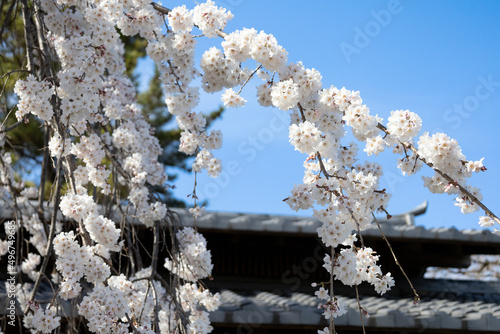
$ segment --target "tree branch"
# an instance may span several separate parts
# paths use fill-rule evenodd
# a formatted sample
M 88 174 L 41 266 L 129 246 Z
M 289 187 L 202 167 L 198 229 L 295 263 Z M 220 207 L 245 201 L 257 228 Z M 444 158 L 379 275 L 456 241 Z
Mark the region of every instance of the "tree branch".
M 56 188 L 55 195 L 53 201 L 53 210 L 51 219 L 51 223 L 46 247 L 45 256 L 36 281 L 31 294 L 30 301 L 33 302 L 35 298 L 36 294 L 41 282 L 42 277 L 45 275 L 45 271 L 47 267 L 49 261 L 51 257 L 51 254 L 56 225 L 57 218 L 60 199 L 60 195 L 62 174 L 61 167 L 62 163 L 61 159 L 58 159 L 56 170 Z M 23 313 L 26 315 L 29 309 L 28 305 Z
M 407 142 L 400 142 L 404 147 L 411 150 L 416 156 L 419 159 L 428 166 L 445 179 L 451 184 L 456 185 L 462 193 L 475 203 L 482 209 L 483 209 L 485 213 L 493 219 L 500 225 L 500 219 L 487 207 L 475 196 L 471 193 L 468 190 L 447 174 L 439 169 L 422 157 L 420 155 L 417 148 L 416 148 L 411 144 Z M 381 130 L 387 134 L 391 134 L 384 125 L 378 123 L 377 128 Z

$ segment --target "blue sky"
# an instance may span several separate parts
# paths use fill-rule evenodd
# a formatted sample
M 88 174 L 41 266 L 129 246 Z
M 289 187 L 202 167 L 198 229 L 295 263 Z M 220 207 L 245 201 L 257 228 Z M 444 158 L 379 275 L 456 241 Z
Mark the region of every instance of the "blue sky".
M 483 157 L 487 172 L 475 175 L 470 182 L 482 189 L 485 204 L 499 215 L 500 162 L 498 143 L 500 109 L 500 1 L 308 1 L 224 0 L 215 3 L 230 9 L 235 14 L 226 31 L 252 27 L 273 34 L 289 53 L 289 61 L 302 61 L 306 67 L 317 69 L 322 74 L 324 88 L 332 85 L 360 91 L 361 96 L 371 111 L 387 120 L 391 110 L 408 109 L 419 114 L 423 121 L 423 131 L 444 132 L 457 140 L 468 160 L 478 160 Z M 202 174 L 198 179 L 198 195 L 209 202 L 207 210 L 311 216 L 311 212 L 293 212 L 282 200 L 287 197 L 294 184 L 301 183 L 305 156 L 294 150 L 288 141 L 288 121 L 283 112 L 259 106 L 254 100 L 257 80 L 245 87 L 242 94 L 248 101 L 244 109 L 228 109 L 212 127 L 223 130 L 224 147 L 215 154 L 224 161 L 225 172 L 218 181 Z M 432 175 L 428 167 L 412 177 L 403 177 L 396 167 L 396 156 L 388 152 L 375 160 L 384 166 L 385 174 L 380 185 L 394 194 L 388 210 L 393 214 L 403 213 L 428 199 L 429 205 L 427 213 L 417 219 L 417 223 L 428 227 L 455 226 L 460 229 L 477 228 L 478 214 L 462 215 L 450 196 L 432 194 L 422 186 L 421 175 Z M 181 174 L 177 180 L 175 195 L 184 199 L 193 190 L 193 176 Z M 220 94 L 204 94 L 198 110 L 208 112 L 220 105 Z M 220 45 L 221 39 L 199 42 L 198 58 L 209 45 Z

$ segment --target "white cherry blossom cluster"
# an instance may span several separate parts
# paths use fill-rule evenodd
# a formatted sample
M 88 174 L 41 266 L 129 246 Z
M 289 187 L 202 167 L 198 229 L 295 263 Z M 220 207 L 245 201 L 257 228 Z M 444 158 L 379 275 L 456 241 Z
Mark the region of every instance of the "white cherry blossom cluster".
M 479 225 L 485 228 L 491 227 L 495 225 L 495 221 L 490 217 L 488 216 L 481 216 L 479 219 Z
M 245 78 L 245 72 L 239 67 L 239 63 L 232 59 L 226 58 L 221 50 L 215 47 L 212 47 L 203 54 L 200 64 L 201 69 L 204 71 L 203 76 L 203 89 L 207 92 L 216 92 L 225 87 L 230 88 L 242 83 Z
M 209 315 L 207 312 L 200 310 L 191 312 L 189 316 L 189 322 L 188 333 L 194 334 L 197 333 L 203 334 L 210 333 L 213 329 L 210 323 Z
M 299 101 L 300 95 L 299 86 L 293 82 L 293 79 L 289 79 L 287 80 L 283 80 L 273 85 L 271 89 L 271 98 L 273 105 L 277 107 L 282 110 L 287 110 L 295 107 Z
M 285 68 L 280 70 L 280 75 L 281 81 L 287 80 L 287 78 L 292 80 L 295 85 L 301 89 L 298 91 L 300 94 L 299 99 L 304 106 L 307 106 L 314 102 L 317 97 L 318 91 L 320 91 L 322 87 L 322 77 L 319 71 L 314 69 L 310 69 L 305 67 L 301 61 L 297 63 L 292 63 L 288 64 Z M 265 76 L 264 79 L 268 79 Z
M 56 132 L 51 138 L 49 142 L 48 148 L 52 157 L 64 157 L 70 154 L 71 146 L 71 139 L 66 137 L 63 141 L 63 138 Z
M 192 13 L 187 9 L 185 5 L 184 5 L 173 8 L 168 14 L 168 23 L 171 28 L 174 32 L 181 32 L 179 31 L 189 32 L 192 30 L 194 25 Z
M 38 273 L 35 268 L 41 263 L 41 259 L 40 255 L 33 253 L 29 253 L 27 258 L 22 262 L 21 267 L 22 272 L 28 275 L 32 280 L 36 280 Z
M 324 310 L 323 316 L 327 319 L 334 318 L 341 316 L 347 313 L 347 306 L 343 300 L 342 298 L 333 297 L 333 301 L 329 301 L 323 305 L 322 306 Z M 327 334 L 330 331 L 326 331 Z M 320 332 L 319 330 L 318 333 Z
M 260 85 L 257 87 L 257 100 L 260 105 L 266 107 L 272 106 L 272 98 L 271 94 L 272 90 L 270 85 L 269 83 L 265 83 Z
M 23 216 L 22 219 L 23 223 L 23 227 L 27 230 L 30 235 L 29 241 L 31 245 L 35 247 L 37 251 L 40 255 L 45 256 L 47 248 L 47 236 L 44 228 L 42 223 L 39 218 L 35 213 L 30 216 Z M 62 227 L 60 223 L 56 225 L 56 233 L 61 232 Z
M 326 254 L 324 268 L 335 277 L 335 279 L 340 280 L 345 285 L 351 286 L 360 284 L 363 282 L 367 282 L 373 285 L 378 293 L 382 295 L 388 291 L 394 284 L 394 280 L 390 272 L 383 276 L 380 266 L 375 263 L 378 261 L 379 256 L 375 256 L 373 250 L 369 247 L 364 247 L 357 249 L 353 247 L 341 250 L 334 260 L 333 264 L 330 256 Z
M 77 221 L 82 221 L 90 214 L 97 214 L 97 206 L 92 197 L 86 194 L 78 194 L 66 193 L 61 199 L 60 203 L 60 207 L 61 211 L 66 217 L 74 219 Z
M 261 64 L 268 70 L 272 72 L 277 71 L 287 64 L 287 53 L 282 46 L 278 45 L 276 38 L 273 35 L 267 34 L 262 31 L 258 33 L 255 29 L 246 29 L 238 30 L 224 36 L 224 41 L 221 43 L 226 57 L 239 63 L 246 61 L 248 59 L 252 59 Z
M 469 171 L 464 166 L 463 161 L 466 161 L 465 155 L 463 154 L 459 145 L 455 140 L 442 133 L 437 133 L 431 136 L 426 133 L 420 137 L 418 144 L 419 152 L 420 156 L 432 164 L 437 168 L 448 172 L 449 174 L 451 172 L 454 178 L 459 177 L 464 173 Z
M 289 129 L 290 142 L 296 147 L 294 148 L 302 153 L 311 153 L 317 151 L 322 140 L 322 134 L 320 130 L 312 123 L 307 121 L 297 124 L 292 124 Z
M 203 170 L 203 168 L 207 170 L 208 175 L 215 177 L 219 176 L 222 170 L 221 160 L 214 157 L 210 151 L 206 149 L 202 149 L 197 155 L 195 161 L 192 166 L 194 172 L 199 172 Z
M 79 295 L 81 288 L 79 281 L 84 274 L 85 264 L 88 262 L 89 258 L 88 252 L 79 245 L 75 238 L 73 231 L 68 232 L 62 232 L 55 237 L 53 243 L 55 253 L 58 257 L 56 261 L 56 268 L 63 277 L 63 281 L 60 285 L 61 289 L 59 296 L 65 300 L 75 298 Z
M 127 278 L 122 274 L 118 276 L 113 276 L 108 280 L 109 286 L 118 292 L 119 291 L 123 293 L 132 314 L 139 314 L 141 312 L 150 319 L 145 319 L 142 325 L 146 325 L 152 321 L 154 312 L 155 300 L 152 295 L 148 295 L 147 293 L 149 282 L 147 279 L 151 274 L 151 268 L 149 267 L 139 271 L 129 278 Z M 152 283 L 157 292 L 161 297 L 158 299 L 164 300 L 166 291 L 157 281 L 153 280 Z M 168 302 L 166 305 L 162 305 L 162 307 L 169 307 Z
M 245 99 L 244 99 L 239 95 L 232 89 L 226 89 L 224 94 L 223 94 L 221 99 L 225 106 L 228 107 L 243 107 L 246 101 Z
M 422 122 L 420 117 L 416 114 L 407 110 L 398 110 L 396 111 L 392 111 L 391 115 L 388 119 L 387 129 L 391 135 L 395 136 L 399 141 L 404 142 L 410 141 L 416 136 L 417 136 L 421 128 Z
M 252 45 L 253 40 L 257 34 L 257 31 L 254 29 L 245 29 L 241 30 L 237 30 L 231 33 L 224 37 L 224 41 L 222 41 L 221 45 L 223 48 L 225 56 L 235 61 L 240 63 L 244 62 L 251 57 Z
M 296 150 L 306 154 L 304 183 L 295 185 L 290 195 L 285 201 L 295 210 L 314 208 L 316 205 L 326 207 L 315 211 L 315 215 L 323 224 L 318 230 L 319 235 L 327 246 L 336 247 L 343 242 L 351 247 L 342 251 L 335 260 L 332 275 L 347 285 L 359 284 L 363 281 L 367 281 L 374 285 L 376 291 L 382 294 L 395 284 L 390 273 L 383 275 L 377 263 L 378 257 L 368 255 L 372 249 L 357 248 L 352 245 L 352 231 L 363 232 L 372 221 L 371 213 L 380 210 L 385 211 L 390 195 L 383 190 L 379 190 L 380 166 L 375 164 L 356 164 L 358 151 L 357 144 L 352 142 L 345 146 L 340 143 L 345 134 L 344 125 L 351 127 L 354 136 L 359 140 L 367 143 L 365 151 L 371 154 L 378 154 L 402 140 L 409 140 L 419 132 L 421 123 L 418 117 L 410 112 L 393 112 L 389 127 L 394 133 L 393 137 L 379 135 L 381 118 L 370 115 L 368 107 L 363 104 L 358 92 L 333 87 L 321 89 L 321 75 L 315 69 L 306 69 L 301 63 L 273 68 L 279 75 L 279 79 L 269 83 L 269 76 L 259 74 L 266 82 L 258 87 L 258 100 L 264 106 L 272 105 L 283 110 L 292 110 L 292 119 L 289 138 Z M 252 56 L 247 54 L 256 40 L 255 32 L 242 30 L 227 35 L 223 44 L 225 56 L 240 61 L 244 61 Z M 325 317 L 337 316 L 343 313 L 342 308 L 333 302 L 325 303 Z M 327 260 L 325 266 L 331 268 L 331 260 Z
M 9 184 L 14 184 L 16 183 L 14 170 L 12 164 L 12 157 L 10 152 L 6 152 L 2 146 L 0 153 L 0 195 L 2 195 L 0 198 L 0 204 L 4 205 L 10 202 L 8 200 L 11 195 L 10 192 Z
M 189 314 L 190 323 L 189 330 L 192 333 L 209 333 L 213 330 L 208 317 L 208 313 L 217 310 L 221 303 L 220 297 L 219 293 L 212 294 L 206 289 L 201 288 L 197 284 L 187 283 L 186 284 L 179 286 L 177 292 L 182 307 L 185 312 Z M 202 305 L 207 311 L 199 310 Z
M 348 312 L 345 304 L 342 298 L 335 297 L 329 294 L 329 290 L 324 288 L 324 282 L 321 286 L 314 294 L 321 300 L 326 302 L 318 307 L 324 309 L 323 315 L 326 319 L 335 318 L 343 315 Z M 327 327 L 322 330 L 318 330 L 319 334 L 323 333 L 327 334 L 330 333 L 328 327 Z M 312 283 L 312 287 L 316 287 L 319 285 L 316 283 Z
M 306 71 L 301 64 L 297 66 L 289 66 L 287 71 L 283 70 L 279 75 L 286 78 L 281 87 L 288 87 L 288 94 L 274 94 L 280 90 L 271 90 L 272 104 L 281 109 L 294 109 L 290 129 L 290 141 L 296 150 L 308 155 L 305 165 L 304 184 L 296 185 L 286 201 L 294 210 L 315 208 L 315 204 L 326 208 L 315 210 L 315 215 L 323 224 L 318 229 L 318 233 L 324 243 L 331 248 L 343 243 L 352 247 L 341 251 L 335 259 L 332 272 L 332 262 L 328 255 L 325 259 L 325 267 L 333 277 L 350 286 L 366 281 L 374 285 L 376 291 L 382 294 L 395 284 L 390 273 L 383 275 L 377 263 L 378 257 L 366 255 L 373 251 L 368 248 L 356 248 L 353 244 L 352 231 L 363 232 L 372 221 L 371 213 L 385 208 L 390 197 L 385 191 L 379 190 L 380 166 L 373 164 L 356 165 L 357 145 L 352 142 L 347 147 L 340 144 L 344 135 L 343 124 L 350 126 L 355 137 L 359 140 L 367 142 L 371 147 L 366 150 L 376 155 L 392 144 L 377 133 L 381 130 L 376 127 L 382 120 L 377 116 L 371 116 L 367 107 L 363 105 L 359 93 L 333 87 L 326 90 L 320 90 L 321 83 L 319 74 L 307 76 L 307 73 L 316 74 L 314 70 Z M 342 308 L 336 302 L 330 301 L 324 305 L 326 318 L 343 314 Z M 321 297 L 325 297 L 325 291 L 321 291 Z M 291 87 L 294 87 L 295 93 L 291 94 Z M 294 79 L 302 84 L 294 83 Z
M 3 256 L 7 254 L 8 252 L 8 241 L 6 240 L 0 240 L 0 256 Z
M 109 277 L 107 286 L 100 285 L 95 288 L 92 293 L 85 297 L 79 307 L 79 313 L 85 317 L 92 325 L 91 330 L 100 333 L 115 333 L 116 327 L 126 331 L 128 324 L 125 315 L 142 321 L 133 325 L 137 327 L 141 326 L 148 334 L 152 327 L 156 303 L 151 294 L 147 294 L 149 284 L 147 279 L 151 273 L 151 268 L 145 268 L 128 279 L 123 275 Z M 209 312 L 216 310 L 220 304 L 220 294 L 212 294 L 206 289 L 202 289 L 195 284 L 187 283 L 176 288 L 176 292 L 181 307 L 190 320 L 188 331 L 192 333 L 209 333 L 212 329 L 207 312 L 199 309 L 202 305 Z M 158 297 L 160 301 L 159 322 L 162 333 L 175 332 L 178 318 L 174 310 L 174 304 L 166 291 L 157 281 L 152 281 Z
M 76 298 L 79 294 L 82 288 L 79 280 L 84 276 L 89 283 L 98 284 L 106 280 L 110 274 L 110 267 L 106 264 L 101 256 L 107 256 L 109 259 L 109 253 L 105 250 L 100 250 L 99 247 L 82 246 L 76 241 L 73 231 L 68 232 L 63 232 L 57 235 L 54 240 L 54 250 L 57 256 L 56 263 L 56 268 L 63 278 L 59 295 L 64 300 Z
M 258 34 L 254 29 L 244 29 L 230 34 L 220 33 L 224 38 L 222 45 L 224 52 L 214 46 L 203 54 L 200 66 L 203 71 L 202 78 L 202 88 L 208 92 L 215 92 L 227 88 L 222 100 L 226 106 L 237 107 L 244 105 L 244 99 L 235 92 L 232 87 L 242 84 L 250 74 L 249 70 L 241 67 L 241 62 L 245 61 L 250 58 L 256 60 L 269 70 L 274 71 L 284 66 L 286 62 L 286 51 L 278 45 L 275 38 L 262 32 Z M 188 154 L 196 153 L 197 157 L 192 170 L 199 171 L 207 169 L 210 176 L 217 176 L 222 168 L 219 160 L 213 157 L 211 151 L 219 147 L 214 148 L 207 145 L 207 139 L 214 135 L 205 135 L 205 124 L 200 115 L 192 112 L 192 108 L 198 103 L 198 96 L 188 84 L 192 81 L 192 73 L 197 73 L 191 65 L 186 67 L 187 74 L 184 74 L 184 67 L 177 64 L 182 61 L 167 51 L 162 60 L 165 64 L 165 58 L 172 57 L 168 63 L 177 65 L 174 75 L 162 75 L 166 96 L 166 102 L 170 112 L 176 116 L 180 127 L 183 131 L 181 137 L 180 150 Z M 210 37 L 217 35 L 219 31 L 223 29 L 227 21 L 233 15 L 214 5 L 213 1 L 209 1 L 205 4 L 200 4 L 190 11 L 185 8 L 174 9 L 169 14 L 169 21 L 176 36 L 179 31 L 190 31 L 192 22 L 198 26 L 204 34 Z M 167 74 L 172 65 L 158 68 Z M 207 26 L 207 18 L 212 18 Z M 208 139 L 208 144 L 214 141 Z M 169 50 L 168 46 L 162 50 Z
M 107 169 L 104 165 L 97 165 L 97 168 L 90 165 L 86 165 L 86 175 L 88 176 L 88 180 L 96 187 L 100 188 L 103 194 L 108 195 L 111 193 L 111 186 L 108 181 L 108 179 L 111 174 L 111 170 Z M 83 180 L 82 184 L 86 184 L 86 179 Z
M 345 109 L 343 119 L 346 125 L 351 127 L 354 136 L 359 140 L 365 140 L 372 137 L 378 131 L 376 127 L 378 123 L 381 119 L 379 117 L 370 115 L 369 108 L 365 105 L 357 104 L 350 103 L 348 107 Z M 358 101 L 361 103 L 361 100 Z
M 14 91 L 18 96 L 19 100 L 17 106 L 16 117 L 19 122 L 30 113 L 46 121 L 50 121 L 53 115 L 52 106 L 50 102 L 50 99 L 53 93 L 53 90 L 48 82 L 43 81 L 41 82 L 36 79 L 33 75 L 29 75 L 26 79 L 17 81 L 14 87 Z
M 117 228 L 115 222 L 101 215 L 98 215 L 94 213 L 90 213 L 83 221 L 84 225 L 90 236 L 92 240 L 106 248 L 112 251 L 118 251 L 121 249 L 122 243 L 118 242 L 120 236 L 121 230 Z
M 228 21 L 233 18 L 233 14 L 225 9 L 217 6 L 215 4 L 212 0 L 209 0 L 205 3 L 201 3 L 194 8 L 193 13 L 193 21 L 199 28 L 205 36 L 210 37 L 216 37 L 218 29 L 223 31 Z
M 277 71 L 285 65 L 286 65 L 288 52 L 281 46 L 278 43 L 276 39 L 273 35 L 265 33 L 262 31 L 255 35 L 251 42 L 250 53 L 251 58 L 264 66 L 268 70 L 272 72 Z
M 107 286 L 99 285 L 94 288 L 90 294 L 84 297 L 78 308 L 78 312 L 87 319 L 89 328 L 92 332 L 105 334 L 110 333 L 116 333 L 113 328 L 118 327 L 118 329 L 128 333 L 128 326 L 120 322 L 119 319 L 124 318 L 130 313 L 130 308 L 124 293 L 114 286 L 112 285 Z
M 324 244 L 329 247 L 335 247 L 344 242 L 355 228 L 356 227 L 348 223 L 351 221 L 346 222 L 342 222 L 335 212 L 327 209 L 323 209 L 323 210 L 315 212 L 315 216 L 323 223 L 322 226 L 317 229 L 318 234 Z
M 377 156 L 382 152 L 385 150 L 386 146 L 388 146 L 386 141 L 385 141 L 381 135 L 379 135 L 374 137 L 368 138 L 366 140 L 366 145 L 364 149 L 368 156 L 372 155 L 376 155 Z
M 50 333 L 60 325 L 61 316 L 57 316 L 57 311 L 55 307 L 44 309 L 38 305 L 31 320 L 31 324 L 34 329 L 43 333 Z
M 201 207 L 197 205 L 194 207 L 189 209 L 189 211 L 193 216 L 195 219 L 201 216 L 205 213 L 205 207 Z
M 104 157 L 105 157 L 105 153 L 102 147 L 100 138 L 96 134 L 92 134 L 89 136 L 84 136 L 80 137 L 80 142 L 72 144 L 71 151 L 76 157 L 81 159 L 88 165 L 95 167 L 99 165 Z
M 62 198 L 60 204 L 61 211 L 64 215 L 77 221 L 83 223 L 92 240 L 109 250 L 114 251 L 119 251 L 122 245 L 118 240 L 120 236 L 121 230 L 117 228 L 115 223 L 111 220 L 103 216 L 98 214 L 97 206 L 92 197 L 84 193 L 78 194 L 67 193 Z
M 176 233 L 176 237 L 179 243 L 179 249 L 180 253 L 172 259 L 166 258 L 165 261 L 165 267 L 174 274 L 177 275 L 183 279 L 193 282 L 210 276 L 213 268 L 213 265 L 211 261 L 211 254 L 207 247 L 206 239 L 200 234 L 190 227 L 185 227 Z
M 164 38 L 151 39 L 147 49 L 148 54 L 158 63 L 169 112 L 176 116 L 179 126 L 183 131 L 181 135 L 180 150 L 188 154 L 198 153 L 199 157 L 193 166 L 194 170 L 208 169 L 210 175 L 217 176 L 222 168 L 219 160 L 213 157 L 211 151 L 219 148 L 222 142 L 220 132 L 213 132 L 209 135 L 205 131 L 206 121 L 200 113 L 192 112 L 199 100 L 197 89 L 189 85 L 198 72 L 194 67 L 194 41 L 189 33 L 195 24 L 206 37 L 215 37 L 226 25 L 228 20 L 232 19 L 232 14 L 224 9 L 216 6 L 212 0 L 198 5 L 192 10 L 188 10 L 185 6 L 172 9 L 168 15 L 168 24 L 174 33 Z M 217 91 L 225 87 L 230 88 L 241 82 L 246 77 L 235 61 L 223 58 L 220 51 L 213 47 L 203 55 L 201 67 L 205 72 L 202 79 L 204 89 L 210 92 Z
M 474 212 L 479 210 L 479 206 L 467 195 L 460 191 L 459 185 L 467 189 L 469 193 L 476 197 L 477 199 L 482 200 L 482 195 L 479 188 L 467 185 L 467 178 L 471 177 L 473 172 L 480 172 L 486 169 L 483 165 L 483 159 L 476 161 L 468 161 L 462 151 L 457 141 L 442 133 L 437 133 L 431 136 L 425 133 L 420 137 L 418 144 L 418 154 L 429 163 L 431 163 L 434 167 L 447 174 L 453 181 L 452 183 L 437 172 L 431 177 L 422 177 L 424 181 L 424 186 L 434 193 L 444 193 L 457 195 L 455 204 L 460 208 L 462 213 L 466 214 Z

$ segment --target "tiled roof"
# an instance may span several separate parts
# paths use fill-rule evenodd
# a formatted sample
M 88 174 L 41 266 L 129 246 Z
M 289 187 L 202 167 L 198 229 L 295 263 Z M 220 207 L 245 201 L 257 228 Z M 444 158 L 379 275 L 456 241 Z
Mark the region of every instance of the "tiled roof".
M 253 214 L 231 213 L 225 212 L 208 212 L 196 220 L 196 227 L 203 229 L 213 229 L 235 231 L 283 233 L 306 234 L 316 235 L 317 228 L 321 226 L 321 222 L 315 218 L 307 218 L 291 216 Z M 391 238 L 430 239 L 461 241 L 484 243 L 500 243 L 500 236 L 494 234 L 488 230 L 475 230 L 471 229 L 459 230 L 453 227 L 429 228 L 414 225 L 415 216 L 425 213 L 427 202 L 406 213 L 394 216 L 390 219 L 382 218 L 378 219 L 383 231 L 386 236 Z M 185 226 L 194 226 L 193 218 L 187 210 L 175 209 Z M 361 235 L 366 236 L 381 236 L 376 224 L 372 224 Z
M 422 294 L 422 300 L 415 306 L 412 298 L 369 296 L 361 297 L 361 306 L 370 314 L 369 318 L 364 317 L 364 325 L 368 328 L 402 328 L 410 330 L 458 330 L 491 331 L 500 329 L 500 285 L 496 284 L 483 286 L 478 282 L 457 282 L 441 280 L 436 280 L 429 285 L 441 290 Z M 241 295 L 231 290 L 222 290 L 221 294 L 222 304 L 219 309 L 211 314 L 211 320 L 215 323 L 231 324 L 235 326 L 256 327 L 267 325 L 276 325 L 327 326 L 327 322 L 322 315 L 322 311 L 319 307 L 320 301 L 314 296 L 308 294 L 296 292 L 284 297 L 268 292 L 256 292 L 250 295 Z M 335 326 L 348 326 L 361 327 L 361 322 L 356 298 L 337 296 L 342 298 L 348 309 L 348 313 L 335 319 Z
M 319 219 L 293 216 L 260 214 L 220 212 L 208 212 L 196 220 L 196 227 L 204 229 L 213 229 L 235 231 L 289 233 L 317 235 L 316 229 L 321 226 Z M 395 238 L 452 240 L 456 241 L 480 243 L 500 243 L 500 235 L 495 235 L 491 231 L 471 229 L 459 230 L 453 227 L 427 228 L 415 225 L 415 216 L 425 213 L 428 204 L 427 201 L 408 212 L 393 216 L 390 220 L 384 217 L 377 219 L 387 237 Z M 195 226 L 192 216 L 187 209 L 172 208 L 172 211 L 177 212 L 184 226 Z M 362 232 L 363 236 L 381 236 L 376 224 L 371 224 L 366 230 Z M 0 218 L 8 218 L 12 216 L 12 210 L 8 208 L 0 208 Z M 130 217 L 131 222 L 135 224 L 135 218 Z M 115 221 L 120 221 L 120 217 L 116 217 Z M 33 209 L 28 207 L 29 214 Z
M 469 281 L 431 280 L 421 280 L 415 283 L 422 300 L 415 306 L 412 297 L 382 296 L 361 296 L 361 305 L 371 316 L 364 319 L 364 325 L 368 328 L 403 328 L 409 330 L 453 330 L 492 331 L 500 329 L 500 283 Z M 283 326 L 295 325 L 306 326 L 328 326 L 320 308 L 320 300 L 311 294 L 296 292 L 283 296 L 268 291 L 257 291 L 245 294 L 230 290 L 220 290 L 222 304 L 218 310 L 210 314 L 211 321 L 215 324 L 233 325 L 252 328 L 266 325 Z M 348 313 L 335 319 L 336 326 L 345 326 L 360 327 L 361 323 L 356 298 L 349 296 L 336 296 L 343 299 L 348 309 Z M 37 296 L 38 300 L 49 300 L 54 295 L 48 285 L 42 284 Z M 7 298 L 4 284 L 0 284 L 0 309 L 5 310 Z M 62 302 L 65 316 L 70 317 L 75 316 L 66 302 Z M 421 290 L 418 286 L 426 286 L 425 290 Z
M 445 278 L 457 280 L 473 280 L 496 281 L 500 280 L 500 255 L 484 255 L 471 255 L 471 265 L 467 268 L 447 268 L 431 267 L 427 268 L 424 278 Z

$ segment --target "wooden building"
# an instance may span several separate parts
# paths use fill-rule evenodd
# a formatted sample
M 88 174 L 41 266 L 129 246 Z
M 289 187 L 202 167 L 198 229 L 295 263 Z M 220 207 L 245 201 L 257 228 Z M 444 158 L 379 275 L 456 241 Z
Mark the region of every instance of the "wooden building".
M 219 310 L 211 314 L 215 333 L 257 334 L 262 333 L 314 333 L 327 325 L 318 306 L 320 302 L 315 296 L 311 283 L 330 280 L 322 265 L 322 259 L 326 252 L 317 236 L 316 230 L 321 224 L 315 219 L 281 216 L 211 212 L 198 219 L 195 226 L 206 236 L 214 265 L 213 280 L 206 282 L 210 289 L 221 292 L 223 303 Z M 468 268 L 471 254 L 500 254 L 500 236 L 485 230 L 458 230 L 454 228 L 426 228 L 415 225 L 415 217 L 426 212 L 427 202 L 411 211 L 388 219 L 378 220 L 399 260 L 421 298 L 419 303 L 415 306 L 412 290 L 396 264 L 376 224 L 362 233 L 365 244 L 378 252 L 383 272 L 390 271 L 396 280 L 396 286 L 384 296 L 377 295 L 372 286 L 367 284 L 359 287 L 361 304 L 371 316 L 363 321 L 368 333 L 500 333 L 500 282 L 488 280 L 425 279 L 424 274 L 428 266 L 441 267 Z M 334 319 L 338 333 L 362 333 L 360 316 L 354 288 L 346 287 L 337 281 L 334 288 L 336 295 L 345 299 L 349 309 L 348 314 Z M 187 212 L 179 211 L 184 222 L 188 225 L 193 223 Z

